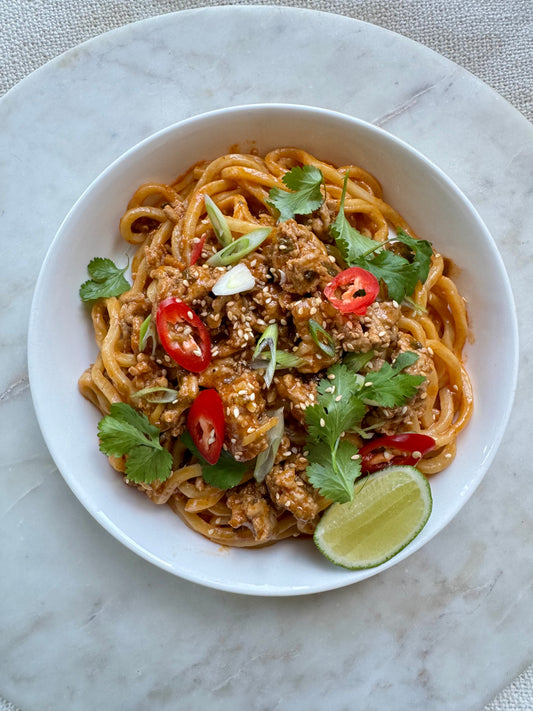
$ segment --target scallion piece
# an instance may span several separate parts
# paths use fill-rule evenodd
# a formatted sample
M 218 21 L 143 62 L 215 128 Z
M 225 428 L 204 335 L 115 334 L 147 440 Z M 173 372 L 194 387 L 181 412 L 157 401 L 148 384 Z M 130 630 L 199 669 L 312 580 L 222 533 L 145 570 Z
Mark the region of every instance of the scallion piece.
M 275 370 L 276 362 L 276 348 L 278 337 L 278 324 L 270 324 L 265 330 L 257 342 L 253 355 L 252 360 L 258 359 L 263 350 L 268 348 L 270 352 L 270 357 L 265 374 L 264 379 L 267 389 L 271 385 Z
M 168 403 L 176 401 L 179 393 L 176 390 L 164 387 L 153 386 L 145 388 L 136 392 L 131 395 L 132 398 L 144 398 L 151 403 Z
M 324 353 L 330 357 L 335 357 L 335 342 L 331 335 L 316 321 L 313 319 L 309 319 L 308 324 L 310 334 L 314 342 Z
M 306 363 L 306 359 L 292 353 L 281 350 L 276 350 L 275 356 L 276 360 L 276 369 L 292 368 L 296 368 L 300 367 Z M 252 368 L 263 368 L 267 367 L 270 361 L 270 353 L 264 353 L 262 357 L 255 360 L 250 363 Z
M 266 434 L 268 442 L 268 448 L 257 456 L 254 472 L 254 478 L 259 482 L 263 481 L 272 468 L 284 433 L 284 412 L 283 407 L 271 413 L 271 416 L 279 418 L 277 422 Z
M 152 356 L 155 352 L 155 349 L 157 344 L 156 333 L 154 326 L 151 320 L 151 314 L 142 322 L 139 333 L 139 351 L 143 352 L 145 349 L 149 338 L 152 338 Z
M 207 213 L 208 216 L 214 231 L 217 238 L 224 247 L 232 243 L 233 239 L 229 226 L 224 215 L 209 195 L 205 194 L 204 197 L 204 201 Z
M 207 261 L 208 266 L 226 266 L 236 262 L 253 251 L 266 240 L 270 233 L 272 228 L 258 228 L 239 238 L 223 248 L 210 257 Z
M 250 290 L 255 286 L 255 278 L 244 263 L 239 263 L 222 275 L 217 281 L 212 288 L 212 292 L 217 296 L 231 295 Z

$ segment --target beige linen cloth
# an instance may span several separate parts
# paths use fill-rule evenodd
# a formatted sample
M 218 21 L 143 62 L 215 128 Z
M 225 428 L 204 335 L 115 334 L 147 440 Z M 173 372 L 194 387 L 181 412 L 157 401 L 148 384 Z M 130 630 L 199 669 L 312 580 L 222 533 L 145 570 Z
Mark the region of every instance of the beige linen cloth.
M 533 116 L 533 0 L 281 0 L 141 0 L 133 3 L 128 0 L 37 0 L 0 0 L 0 96 L 34 70 L 53 58 L 73 47 L 104 32 L 141 19 L 179 10 L 232 4 L 283 5 L 332 12 L 378 25 L 422 43 L 471 72 L 494 89 L 531 121 Z M 533 707 L 533 665 L 521 674 L 482 711 L 531 711 Z M 0 711 L 18 711 L 14 705 L 0 697 Z

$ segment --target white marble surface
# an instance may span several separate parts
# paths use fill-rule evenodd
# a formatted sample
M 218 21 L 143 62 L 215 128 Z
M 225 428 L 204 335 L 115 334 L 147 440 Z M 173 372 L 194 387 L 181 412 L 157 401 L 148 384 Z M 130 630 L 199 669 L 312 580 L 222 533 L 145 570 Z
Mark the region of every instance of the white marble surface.
M 3 258 L 0 393 L 2 460 L 0 618 L 0 693 L 26 711 L 104 709 L 319 709 L 375 711 L 387 708 L 414 711 L 475 711 L 533 660 L 533 558 L 533 492 L 529 448 L 532 389 L 531 337 L 533 186 L 533 127 L 494 92 L 454 64 L 398 35 L 346 18 L 283 8 L 238 7 L 190 11 L 120 29 L 77 48 L 33 74 L 0 101 L 0 221 Z M 372 121 L 413 144 L 442 167 L 475 204 L 496 239 L 512 279 L 521 330 L 521 372 L 516 406 L 501 449 L 480 488 L 453 522 L 424 549 L 387 572 L 351 587 L 305 598 L 284 599 L 248 598 L 205 589 L 171 576 L 141 560 L 103 531 L 74 498 L 50 459 L 33 414 L 25 364 L 26 330 L 32 292 L 42 259 L 64 215 L 88 183 L 117 155 L 146 135 L 181 118 L 212 108 L 255 101 L 291 101 L 337 109 Z

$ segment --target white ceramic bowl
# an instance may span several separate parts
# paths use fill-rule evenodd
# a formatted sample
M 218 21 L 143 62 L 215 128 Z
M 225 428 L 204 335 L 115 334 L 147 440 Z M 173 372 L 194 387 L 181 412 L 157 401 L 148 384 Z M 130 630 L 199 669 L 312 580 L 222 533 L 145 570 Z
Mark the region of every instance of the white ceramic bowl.
M 340 587 L 365 579 L 405 559 L 443 529 L 467 501 L 489 467 L 504 431 L 511 410 L 516 381 L 518 344 L 515 311 L 509 283 L 494 241 L 469 201 L 439 169 L 411 147 L 386 132 L 357 119 L 321 109 L 286 105 L 253 105 L 220 110 L 182 121 L 147 139 L 120 157 L 91 184 L 66 217 L 47 254 L 35 291 L 29 329 L 29 365 L 31 388 L 38 420 L 53 459 L 74 494 L 102 526 L 141 557 L 176 575 L 215 588 L 255 595 L 298 595 Z M 79 286 L 86 278 L 86 266 L 94 256 L 107 256 L 122 264 L 128 251 L 117 230 L 119 218 L 136 186 L 150 179 L 168 182 L 194 162 L 224 153 L 237 143 L 243 151 L 253 146 L 262 151 L 278 146 L 298 145 L 327 161 L 338 164 L 357 163 L 376 175 L 384 187 L 386 199 L 403 215 L 421 237 L 429 240 L 461 269 L 456 282 L 466 297 L 475 341 L 467 347 L 467 365 L 475 390 L 475 413 L 467 429 L 460 436 L 457 458 L 447 470 L 430 480 L 435 507 L 423 532 L 397 556 L 378 568 L 354 572 L 335 567 L 318 553 L 311 541 L 292 540 L 259 550 L 223 549 L 189 530 L 168 507 L 155 506 L 145 497 L 121 484 L 98 449 L 96 428 L 100 413 L 78 393 L 77 378 L 95 357 L 96 349 L 87 310 L 78 297 Z

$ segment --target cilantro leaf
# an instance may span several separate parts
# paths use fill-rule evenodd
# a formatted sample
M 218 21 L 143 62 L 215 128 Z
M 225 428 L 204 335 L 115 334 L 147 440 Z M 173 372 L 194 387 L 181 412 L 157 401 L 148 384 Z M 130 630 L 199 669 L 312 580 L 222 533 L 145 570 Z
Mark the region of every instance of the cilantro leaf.
M 379 371 L 371 372 L 366 375 L 362 393 L 365 402 L 376 406 L 389 408 L 403 405 L 413 398 L 419 386 L 425 381 L 425 377 L 421 375 L 413 375 L 401 372 L 405 368 L 417 361 L 418 356 L 411 351 L 400 355 L 394 364 L 384 363 Z
M 431 243 L 426 240 L 413 238 L 404 231 L 399 229 L 397 235 L 397 239 L 408 247 L 412 255 L 411 263 L 411 269 L 416 278 L 415 286 L 418 281 L 424 283 L 428 277 L 433 251 Z
M 128 265 L 123 269 L 119 269 L 109 258 L 96 257 L 92 259 L 87 268 L 90 279 L 83 283 L 79 290 L 79 294 L 82 301 L 87 302 L 93 301 L 100 298 L 106 298 L 119 295 L 130 289 L 130 285 L 124 276 L 126 270 Z
M 323 177 L 322 172 L 312 165 L 295 166 L 283 176 L 282 181 L 293 193 L 275 187 L 270 190 L 268 204 L 275 208 L 279 213 L 278 222 L 283 222 L 298 215 L 308 214 L 319 208 L 324 200 L 322 189 Z
M 344 180 L 338 215 L 335 220 L 330 226 L 330 231 L 335 240 L 343 258 L 348 264 L 353 265 L 355 260 L 365 253 L 379 246 L 374 240 L 363 235 L 351 225 L 345 215 L 344 206 L 347 186 L 348 174 L 346 173 Z
M 98 424 L 98 429 L 100 444 L 100 450 L 108 456 L 127 456 L 126 463 L 126 474 L 128 478 L 137 483 L 150 483 L 156 480 L 163 481 L 170 476 L 172 469 L 172 455 L 160 444 L 159 437 L 160 432 L 158 428 L 150 423 L 147 417 L 126 403 L 112 403 L 110 410 L 110 414 L 103 417 Z
M 361 467 L 360 460 L 353 460 L 352 456 L 357 455 L 357 448 L 348 441 L 344 440 L 338 443 L 335 456 L 336 462 L 335 475 L 331 476 L 333 468 L 331 454 L 324 446 L 318 443 L 309 446 L 310 465 L 306 472 L 310 482 L 325 498 L 341 503 L 345 503 L 353 499 L 354 485 L 355 481 L 361 474 Z
M 130 453 L 126 461 L 126 474 L 129 479 L 137 483 L 150 483 L 157 480 L 162 481 L 166 480 L 171 474 L 173 460 L 171 453 L 164 448 L 155 448 L 140 445 L 134 448 Z
M 202 469 L 202 476 L 205 482 L 210 485 L 224 490 L 232 488 L 240 483 L 249 465 L 243 462 L 237 462 L 226 450 L 222 450 L 219 459 L 216 464 L 212 465 L 208 464 L 203 458 L 196 447 L 189 432 L 185 431 L 182 435 L 181 438 L 186 447 L 200 462 Z
M 326 498 L 343 503 L 352 499 L 355 479 L 360 475 L 360 466 L 352 457 L 358 454 L 357 447 L 347 440 L 341 439 L 345 432 L 356 430 L 366 414 L 367 407 L 359 395 L 360 387 L 360 379 L 345 366 L 341 364 L 336 364 L 328 369 L 328 376 L 320 381 L 317 388 L 318 396 L 316 403 L 305 410 L 309 436 L 307 444 L 309 465 L 307 472 L 310 481 Z
M 324 440 L 332 450 L 344 431 L 349 431 L 361 421 L 365 413 L 364 403 L 355 395 L 359 387 L 354 375 L 343 365 L 338 363 L 328 369 L 329 378 L 322 379 L 319 383 L 317 388 L 319 396 L 316 403 L 306 409 L 306 418 L 309 434 L 316 440 Z

